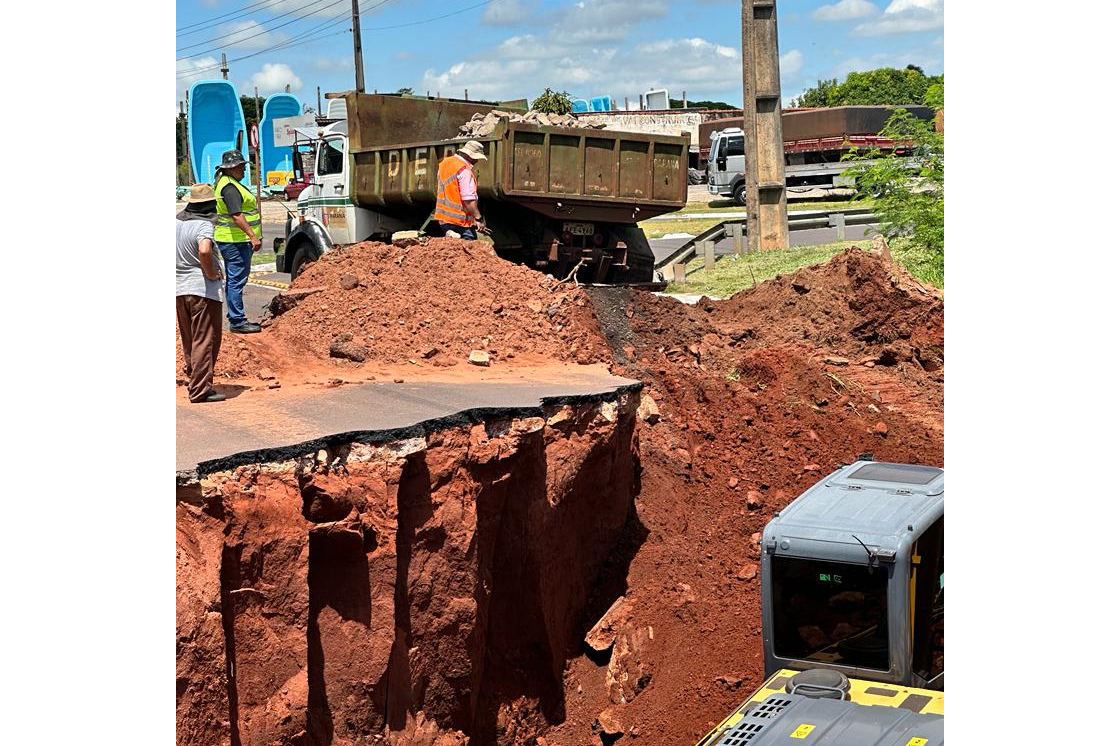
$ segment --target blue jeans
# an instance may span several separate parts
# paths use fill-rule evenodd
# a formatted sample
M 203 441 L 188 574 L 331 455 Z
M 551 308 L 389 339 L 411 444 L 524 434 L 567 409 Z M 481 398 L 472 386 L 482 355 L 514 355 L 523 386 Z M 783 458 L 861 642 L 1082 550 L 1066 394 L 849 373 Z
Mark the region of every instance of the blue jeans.
M 457 233 L 465 240 L 478 240 L 476 229 L 474 226 L 467 227 L 446 223 L 439 223 L 440 228 L 445 232 L 449 230 L 455 231 Z
M 226 282 L 225 286 L 226 294 L 227 317 L 231 327 L 235 327 L 249 322 L 244 312 L 242 293 L 249 277 L 251 267 L 252 247 L 251 242 L 237 242 L 231 243 L 215 242 L 222 256 L 225 267 Z

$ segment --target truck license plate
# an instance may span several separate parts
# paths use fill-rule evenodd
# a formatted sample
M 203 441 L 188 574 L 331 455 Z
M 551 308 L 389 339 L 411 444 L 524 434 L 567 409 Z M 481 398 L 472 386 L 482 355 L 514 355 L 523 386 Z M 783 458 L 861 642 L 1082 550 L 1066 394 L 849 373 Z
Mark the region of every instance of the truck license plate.
M 590 236 L 594 234 L 594 223 L 565 222 L 563 225 L 563 230 L 577 236 Z

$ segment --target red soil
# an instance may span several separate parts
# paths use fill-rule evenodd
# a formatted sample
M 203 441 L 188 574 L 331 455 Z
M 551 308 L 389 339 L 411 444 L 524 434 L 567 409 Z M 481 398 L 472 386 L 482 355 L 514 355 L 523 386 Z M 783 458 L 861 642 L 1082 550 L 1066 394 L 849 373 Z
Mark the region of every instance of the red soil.
M 642 474 L 636 516 L 600 579 L 580 629 L 587 631 L 621 594 L 631 607 L 618 630 L 610 662 L 589 656 L 579 637 L 570 640 L 564 680 L 564 721 L 536 732 L 549 746 L 586 746 L 600 741 L 595 729 L 612 720 L 632 739 L 659 746 L 694 742 L 762 682 L 757 533 L 772 514 L 837 466 L 870 451 L 878 460 L 943 464 L 943 303 L 939 295 L 875 254 L 850 249 L 827 262 L 769 282 L 728 299 L 689 305 L 635 290 L 578 290 L 500 261 L 483 245 L 443 240 L 405 249 L 373 243 L 334 253 L 311 267 L 294 288 L 325 287 L 273 321 L 260 338 L 233 345 L 218 367 L 226 375 L 254 375 L 254 367 L 288 365 L 299 376 L 298 359 L 354 371 L 363 365 L 329 358 L 330 343 L 343 333 L 368 345 L 370 364 L 414 363 L 415 375 L 433 375 L 440 363 L 464 362 L 471 349 L 486 347 L 497 364 L 513 367 L 539 360 L 597 362 L 614 359 L 613 372 L 642 380 L 661 414 L 637 425 Z M 342 275 L 358 279 L 352 290 L 343 288 Z

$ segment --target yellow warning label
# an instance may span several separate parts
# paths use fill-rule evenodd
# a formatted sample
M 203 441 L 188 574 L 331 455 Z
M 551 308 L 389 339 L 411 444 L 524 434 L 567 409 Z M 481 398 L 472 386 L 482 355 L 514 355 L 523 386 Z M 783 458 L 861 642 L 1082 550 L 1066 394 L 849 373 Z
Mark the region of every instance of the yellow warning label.
M 924 738 L 918 737 L 914 737 L 907 742 L 906 746 L 924 746 L 929 740 Z
M 790 738 L 805 739 L 814 730 L 815 726 L 810 724 L 800 724 L 794 732 L 790 734 Z

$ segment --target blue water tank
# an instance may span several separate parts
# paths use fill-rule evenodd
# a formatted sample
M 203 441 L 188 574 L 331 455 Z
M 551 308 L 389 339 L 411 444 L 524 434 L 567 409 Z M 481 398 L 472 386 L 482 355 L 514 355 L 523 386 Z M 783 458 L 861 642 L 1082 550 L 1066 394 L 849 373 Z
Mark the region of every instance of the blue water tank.
M 599 96 L 591 99 L 591 106 L 592 110 L 598 112 L 600 111 L 605 112 L 611 110 L 611 101 L 609 96 Z
M 582 99 L 574 99 L 572 103 L 572 111 L 578 113 L 586 112 L 590 111 L 590 109 L 587 101 Z

